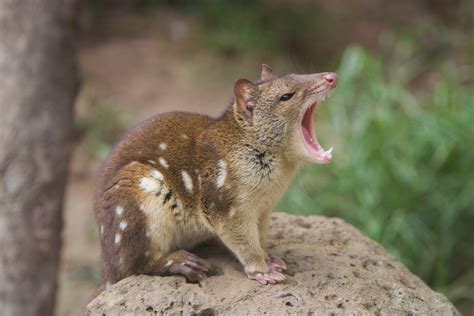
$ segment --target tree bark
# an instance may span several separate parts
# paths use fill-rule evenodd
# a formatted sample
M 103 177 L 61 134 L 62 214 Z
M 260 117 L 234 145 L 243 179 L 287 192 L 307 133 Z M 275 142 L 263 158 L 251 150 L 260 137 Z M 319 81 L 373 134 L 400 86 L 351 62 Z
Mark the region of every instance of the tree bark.
M 72 42 L 72 20 L 74 9 L 72 0 L 0 0 L 0 290 L 0 315 L 52 315 L 54 311 L 61 243 L 62 217 L 62 207 L 73 135 L 73 104 L 78 86 Z

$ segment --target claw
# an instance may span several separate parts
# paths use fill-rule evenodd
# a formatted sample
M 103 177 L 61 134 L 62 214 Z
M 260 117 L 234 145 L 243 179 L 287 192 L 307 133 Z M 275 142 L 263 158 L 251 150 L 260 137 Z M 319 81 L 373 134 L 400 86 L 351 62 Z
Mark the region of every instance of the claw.
M 208 272 L 208 268 L 207 264 L 205 265 L 199 263 L 193 262 L 195 261 L 186 260 L 186 261 L 182 263 L 182 265 L 186 265 L 190 267 L 191 268 L 196 269 L 200 269 L 206 272 Z
M 181 251 L 182 257 L 180 258 L 181 260 L 172 261 L 168 268 L 171 274 L 180 274 L 185 276 L 187 280 L 193 282 L 197 282 L 203 279 L 206 275 L 209 269 L 207 262 L 193 254 L 185 251 Z
M 258 281 L 259 283 L 264 285 L 269 284 L 277 284 L 282 282 L 286 280 L 286 276 L 283 274 L 277 271 L 270 271 L 266 273 L 256 272 L 251 272 L 253 273 L 248 272 L 247 275 L 250 279 Z
M 277 257 L 270 255 L 268 260 L 267 258 L 267 264 L 268 266 L 271 271 L 283 272 L 287 271 L 287 267 L 285 262 L 281 259 Z

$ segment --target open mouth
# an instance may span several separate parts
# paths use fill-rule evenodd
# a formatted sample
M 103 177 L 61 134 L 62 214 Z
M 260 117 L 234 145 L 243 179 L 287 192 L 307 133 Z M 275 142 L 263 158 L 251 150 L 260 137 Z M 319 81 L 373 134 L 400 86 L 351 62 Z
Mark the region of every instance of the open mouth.
M 313 161 L 320 164 L 325 163 L 329 163 L 332 159 L 332 153 L 333 147 L 331 147 L 326 151 L 319 143 L 316 137 L 315 130 L 314 131 L 313 113 L 317 106 L 319 102 L 315 102 L 306 110 L 303 116 L 301 123 L 301 130 L 303 138 L 303 142 L 309 153 Z

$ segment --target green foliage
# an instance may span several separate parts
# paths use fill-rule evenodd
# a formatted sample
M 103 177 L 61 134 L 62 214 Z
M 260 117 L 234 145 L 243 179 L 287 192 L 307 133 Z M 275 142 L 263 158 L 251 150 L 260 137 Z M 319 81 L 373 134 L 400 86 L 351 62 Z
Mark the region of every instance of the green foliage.
M 83 117 L 79 117 L 76 123 L 76 128 L 84 139 L 84 144 L 88 152 L 93 153 L 98 159 L 103 160 L 107 157 L 113 144 L 117 141 L 117 137 L 125 131 L 130 124 L 124 117 L 119 116 L 111 105 L 104 104 L 93 106 Z
M 202 22 L 202 26 L 200 34 L 202 41 L 207 44 L 208 48 L 227 55 L 236 55 L 260 53 L 270 56 L 286 50 L 290 47 L 299 52 L 307 51 L 314 41 L 314 29 L 324 24 L 328 19 L 322 10 L 313 4 L 300 4 L 296 7 L 290 3 L 282 2 L 275 3 L 262 0 L 223 1 L 219 0 L 206 0 L 200 1 L 180 0 L 172 2 L 176 8 L 198 16 Z
M 243 1 L 231 1 L 208 0 L 206 4 L 199 9 L 203 12 L 205 32 L 205 40 L 208 44 L 210 48 L 230 54 L 234 54 L 238 52 L 245 52 L 251 50 L 259 50 L 272 48 L 274 41 L 274 36 L 273 31 L 266 27 L 267 20 L 264 15 L 264 8 L 256 3 L 256 1 L 247 0 Z
M 323 117 L 316 119 L 318 136 L 322 144 L 335 141 L 334 160 L 330 165 L 310 167 L 301 173 L 279 206 L 279 210 L 292 210 L 300 214 L 319 214 L 343 217 L 380 243 L 414 272 L 436 289 L 444 292 L 453 300 L 462 298 L 474 300 L 474 289 L 459 280 L 472 271 L 474 259 L 474 124 L 474 90 L 462 85 L 458 70 L 451 63 L 440 67 L 440 79 L 428 94 L 422 97 L 416 97 L 407 89 L 406 73 L 382 62 L 358 47 L 351 47 L 345 53 L 338 71 L 341 81 L 332 98 L 319 110 Z M 323 126 L 326 133 L 321 136 L 323 121 L 330 122 L 329 126 Z

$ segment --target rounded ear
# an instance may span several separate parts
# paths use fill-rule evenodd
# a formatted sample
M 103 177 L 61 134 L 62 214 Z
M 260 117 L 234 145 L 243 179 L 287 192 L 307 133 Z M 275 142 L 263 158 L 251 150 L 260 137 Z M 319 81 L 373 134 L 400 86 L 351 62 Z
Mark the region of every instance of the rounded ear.
M 238 108 L 244 116 L 246 120 L 250 123 L 252 123 L 253 115 L 253 110 L 255 106 L 255 100 L 256 86 L 250 81 L 246 79 L 239 79 L 234 86 L 234 90 L 236 99 L 236 103 Z
M 261 76 L 260 80 L 263 81 L 274 79 L 278 77 L 276 73 L 271 69 L 271 67 L 265 64 L 262 64 L 261 67 Z

